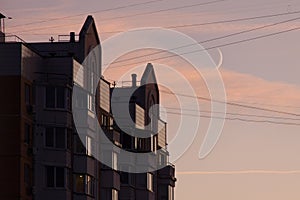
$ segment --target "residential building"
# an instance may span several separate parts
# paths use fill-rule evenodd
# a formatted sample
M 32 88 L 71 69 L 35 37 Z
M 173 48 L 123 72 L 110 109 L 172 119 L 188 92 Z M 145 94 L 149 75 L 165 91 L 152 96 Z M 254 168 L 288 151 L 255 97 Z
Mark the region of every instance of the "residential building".
M 126 134 L 121 128 L 116 125 L 110 106 L 111 92 L 115 89 L 126 90 L 126 88 L 115 88 L 101 76 L 96 93 L 83 91 L 83 99 L 72 99 L 72 91 L 76 84 L 74 76 L 78 71 L 87 56 L 100 42 L 93 16 L 88 16 L 79 34 L 71 32 L 67 40 L 33 43 L 26 43 L 16 36 L 5 37 L 4 33 L 0 31 L 0 87 L 3 95 L 0 101 L 0 168 L 4 173 L 0 182 L 0 197 L 7 200 L 50 200 L 57 199 L 62 200 L 125 199 L 173 199 L 173 190 L 175 183 L 174 166 L 170 164 L 160 170 L 149 173 L 139 174 L 122 172 L 122 163 L 118 162 L 119 153 L 118 148 L 126 148 L 132 144 L 128 142 Z M 138 89 L 132 105 L 136 106 L 143 114 L 136 120 L 144 124 L 150 123 L 148 117 L 150 105 L 159 104 L 159 92 L 156 84 L 147 84 L 148 79 L 155 79 L 153 67 L 147 65 L 142 81 L 146 84 Z M 93 152 L 98 151 L 100 145 L 95 124 L 90 122 L 96 118 L 98 122 L 115 146 L 111 154 L 111 167 L 102 164 L 93 156 Z M 138 151 L 153 151 L 166 146 L 166 132 L 163 128 L 161 133 L 157 133 L 158 125 L 167 126 L 158 117 L 151 130 L 152 136 L 148 139 L 142 139 Z M 84 139 L 79 138 L 73 119 L 72 102 L 85 108 L 86 120 L 80 124 L 88 130 Z M 95 70 L 94 74 L 101 74 L 101 57 Z M 165 149 L 165 154 L 161 156 L 163 162 L 167 162 L 168 153 Z M 89 73 L 83 73 L 84 80 L 89 80 Z M 95 97 L 95 104 L 91 104 L 88 97 Z M 148 97 L 146 91 L 154 95 Z M 138 86 L 134 83 L 130 89 Z M 132 113 L 137 117 L 137 113 Z

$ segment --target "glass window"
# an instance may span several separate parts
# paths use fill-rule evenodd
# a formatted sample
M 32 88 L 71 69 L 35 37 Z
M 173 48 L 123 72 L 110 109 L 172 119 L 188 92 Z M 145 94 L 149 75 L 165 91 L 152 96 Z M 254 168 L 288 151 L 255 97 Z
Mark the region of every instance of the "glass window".
M 118 156 L 116 152 L 113 152 L 112 155 L 112 160 L 113 166 L 111 167 L 115 170 L 119 169 L 118 168 Z
M 66 148 L 66 128 L 59 127 L 53 128 L 55 127 L 47 127 L 45 133 L 45 143 L 46 147 L 48 147 L 64 149 Z
M 57 103 L 56 107 L 59 108 L 65 108 L 65 91 L 64 93 L 65 89 L 62 87 L 57 87 L 56 90 L 56 105 Z
M 65 136 L 66 138 L 65 132 L 65 128 L 56 128 L 55 131 L 56 129 L 55 140 L 56 148 L 65 148 Z
M 64 87 L 60 87 L 48 86 L 46 88 L 46 107 L 49 108 L 65 108 L 67 103 L 66 102 L 65 89 Z
M 76 174 L 74 179 L 75 181 L 74 185 L 75 189 L 75 192 L 79 193 L 83 193 L 94 196 L 95 186 L 95 181 L 93 177 L 88 175 L 82 174 Z
M 65 169 L 66 168 L 62 167 L 46 166 L 46 183 L 47 187 L 55 187 L 60 188 L 65 186 Z
M 147 188 L 149 191 L 153 191 L 153 175 L 151 173 L 147 173 Z
M 47 166 L 46 169 L 46 175 L 47 187 L 55 187 L 54 182 L 54 167 Z
M 24 132 L 25 130 L 24 137 L 24 143 L 29 144 L 30 144 L 30 136 L 31 128 L 29 124 L 25 123 L 25 128 Z
M 86 154 L 90 156 L 92 156 L 92 139 L 90 137 L 86 136 Z
M 65 183 L 65 174 L 64 176 L 65 172 L 65 169 L 62 167 L 56 167 L 56 187 L 64 187 Z
M 168 196 L 169 196 L 168 200 L 174 200 L 174 187 L 173 187 L 169 185 L 168 188 Z
M 54 128 L 48 128 L 50 127 L 46 128 L 45 136 L 46 138 L 46 147 L 54 147 Z
M 78 174 L 79 175 L 75 175 L 75 192 L 82 193 L 86 192 L 85 191 L 85 184 L 84 175 Z
M 28 164 L 24 164 L 24 182 L 28 185 L 30 185 L 31 181 L 30 174 L 30 166 Z
M 118 191 L 116 189 L 112 189 L 112 200 L 118 200 Z
M 50 108 L 54 108 L 55 106 L 55 87 L 49 86 L 47 87 L 46 88 L 46 107 Z
M 75 147 L 74 145 L 75 151 L 75 153 L 81 154 L 85 154 L 86 152 L 86 150 L 81 140 L 77 134 L 74 138 L 75 142 Z
M 86 176 L 87 188 L 87 194 L 92 195 L 94 195 L 94 178 L 88 175 Z

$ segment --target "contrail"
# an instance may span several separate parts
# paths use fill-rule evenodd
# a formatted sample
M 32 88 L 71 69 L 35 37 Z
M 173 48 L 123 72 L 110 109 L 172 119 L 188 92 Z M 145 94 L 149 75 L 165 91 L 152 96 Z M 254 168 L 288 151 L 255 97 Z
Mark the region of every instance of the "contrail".
M 175 174 L 182 175 L 231 175 L 248 174 L 286 174 L 300 174 L 300 170 L 241 170 L 237 171 L 231 170 L 233 171 L 227 170 L 229 171 L 180 171 Z

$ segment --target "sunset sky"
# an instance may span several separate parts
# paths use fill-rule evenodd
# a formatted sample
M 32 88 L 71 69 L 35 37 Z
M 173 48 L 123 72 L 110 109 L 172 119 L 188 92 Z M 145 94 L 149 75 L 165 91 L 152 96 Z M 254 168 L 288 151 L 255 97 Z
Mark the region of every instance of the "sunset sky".
M 300 79 L 300 29 L 251 41 L 220 47 L 223 57 L 223 62 L 219 69 L 223 79 L 228 102 L 264 109 L 254 109 L 227 104 L 227 118 L 219 141 L 211 153 L 203 159 L 199 159 L 198 154 L 209 124 L 210 118 L 201 118 L 198 134 L 193 143 L 181 158 L 176 161 L 177 180 L 175 199 L 236 200 L 300 200 Z M 107 1 L 99 0 L 82 1 L 76 0 L 61 0 L 43 1 L 25 0 L 21 1 L 13 0 L 8 1 L 0 0 L 0 13 L 13 18 L 5 21 L 7 35 L 14 34 L 29 42 L 48 41 L 52 35 L 57 42 L 57 35 L 67 34 L 71 31 L 78 33 L 87 15 L 93 15 L 102 43 L 117 32 L 144 27 L 168 27 L 185 34 L 197 41 L 204 41 L 255 28 L 285 21 L 291 21 L 247 33 L 203 43 L 201 45 L 206 48 L 212 47 L 300 27 L 300 1 L 294 0 L 281 1 L 277 0 L 250 1 L 228 0 L 220 1 L 206 0 L 160 0 L 156 1 L 120 0 Z M 175 56 L 168 59 L 156 60 L 154 59 L 171 54 L 166 52 L 158 55 L 152 55 L 139 59 L 140 63 L 126 62 L 115 70 L 108 70 L 103 74 L 109 81 L 117 80 L 125 73 L 137 72 L 139 78 L 147 62 L 153 62 L 158 80 L 169 79 L 173 87 L 177 87 L 181 94 L 187 94 L 181 84 L 170 74 L 159 73 L 159 66 L 164 65 L 171 67 L 184 75 L 193 87 L 197 96 L 210 98 L 208 90 L 202 77 L 193 73 L 191 65 L 181 58 Z M 174 95 L 161 93 L 162 114 L 169 124 L 168 133 L 171 142 L 180 121 L 180 107 Z M 270 15 L 286 13 L 283 15 L 250 20 L 238 20 L 228 23 L 215 23 L 203 25 L 182 27 L 182 25 L 199 24 Z M 210 102 L 198 100 L 201 114 L 210 116 Z M 194 117 L 200 114 L 187 105 L 181 105 L 184 112 L 183 117 Z M 127 54 L 118 59 L 124 59 L 157 51 L 148 49 Z M 219 63 L 220 55 L 218 49 L 214 48 L 207 51 L 215 63 Z M 212 116 L 218 117 L 221 113 L 213 113 Z M 140 68 L 132 71 L 132 67 Z M 209 72 L 203 71 L 209 76 Z

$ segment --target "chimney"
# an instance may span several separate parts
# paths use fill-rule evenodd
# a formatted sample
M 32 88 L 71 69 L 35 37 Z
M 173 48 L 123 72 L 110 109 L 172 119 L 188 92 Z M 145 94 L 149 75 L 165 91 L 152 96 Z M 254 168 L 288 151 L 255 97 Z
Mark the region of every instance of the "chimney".
M 131 75 L 132 79 L 132 87 L 136 87 L 137 85 L 137 75 L 135 74 L 133 74 Z
M 70 32 L 70 42 L 75 42 L 75 32 Z

